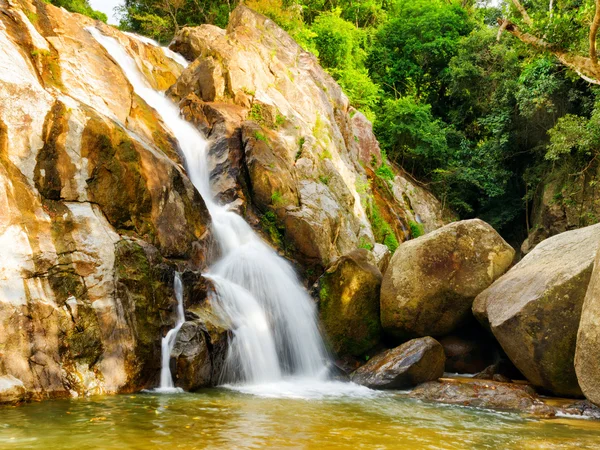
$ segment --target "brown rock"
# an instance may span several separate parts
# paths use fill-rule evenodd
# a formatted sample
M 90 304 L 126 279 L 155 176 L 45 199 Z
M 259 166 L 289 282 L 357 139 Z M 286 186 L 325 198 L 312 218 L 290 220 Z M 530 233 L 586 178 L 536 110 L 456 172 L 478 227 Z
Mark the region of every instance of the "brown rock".
M 453 223 L 419 238 L 406 242 L 400 246 L 394 255 L 384 276 L 381 294 L 381 319 L 385 332 L 399 339 L 428 335 L 442 336 L 451 332 L 469 319 L 473 299 L 509 268 L 514 256 L 514 251 L 497 233 L 492 227 L 480 220 L 475 219 Z
M 599 250 L 595 261 L 595 265 L 583 304 L 577 337 L 575 357 L 575 368 L 578 382 L 585 396 L 595 404 L 600 405 L 600 252 Z
M 600 244 L 600 224 L 560 234 L 542 242 L 498 281 L 478 296 L 473 305 L 473 312 L 483 325 L 488 326 L 510 359 L 529 381 L 558 395 L 571 396 L 581 395 L 575 372 L 574 361 L 577 333 L 580 321 L 582 307 L 591 275 L 596 252 Z
M 352 374 L 351 380 L 356 383 L 377 389 L 402 389 L 440 378 L 444 372 L 445 355 L 442 346 L 434 339 L 430 337 L 424 337 L 411 340 L 391 350 L 386 351 L 374 357 Z
M 381 336 L 382 331 L 379 319 L 379 294 L 382 276 L 377 268 L 368 262 L 368 250 L 360 249 L 343 256 L 332 265 L 319 280 L 319 315 L 321 324 L 329 342 L 332 351 L 338 356 L 347 355 L 360 356 L 377 344 Z
M 420 385 L 409 393 L 410 397 L 422 400 L 465 406 L 524 412 L 547 417 L 555 416 L 555 409 L 547 405 L 540 399 L 530 386 L 490 381 L 470 380 L 455 380 L 445 379 L 438 381 L 433 381 Z

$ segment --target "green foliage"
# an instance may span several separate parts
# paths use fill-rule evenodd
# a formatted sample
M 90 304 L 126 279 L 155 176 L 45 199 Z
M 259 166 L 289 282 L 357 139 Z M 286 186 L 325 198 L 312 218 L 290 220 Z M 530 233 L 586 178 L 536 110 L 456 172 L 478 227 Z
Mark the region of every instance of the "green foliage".
M 378 169 L 377 167 L 376 174 L 376 175 L 385 180 L 392 181 L 394 181 L 395 177 L 395 175 L 391 167 L 390 167 L 384 160 Z
M 424 226 L 420 223 L 413 221 L 409 221 L 409 227 L 412 238 L 417 238 L 425 234 L 424 230 Z
M 391 253 L 394 253 L 399 245 L 397 238 L 391 226 L 383 217 L 376 203 L 372 200 L 370 203 L 368 210 L 368 214 L 376 241 L 387 246 Z
M 54 5 L 59 7 L 63 7 L 71 12 L 82 14 L 92 18 L 99 21 L 107 22 L 107 15 L 101 12 L 96 11 L 92 8 L 87 0 L 45 0 L 46 2 Z
M 395 0 L 392 17 L 376 32 L 374 45 L 368 59 L 368 66 L 375 82 L 379 83 L 386 92 L 393 96 L 410 95 L 432 102 L 437 102 L 443 98 L 448 79 L 448 66 L 451 58 L 457 54 L 460 47 L 461 38 L 469 34 L 473 27 L 466 10 L 459 3 L 440 0 Z
M 363 32 L 353 24 L 345 20 L 340 17 L 341 9 L 337 9 L 332 12 L 319 15 L 314 22 L 311 29 L 315 34 L 314 40 L 321 64 L 326 68 L 334 68 L 340 70 L 356 67 L 364 60 L 365 53 L 361 46 L 361 42 L 363 39 Z
M 281 192 L 277 190 L 276 190 L 272 193 L 271 200 L 271 204 L 275 207 L 280 207 L 285 205 L 285 201 Z
M 418 167 L 420 175 L 430 176 L 434 170 L 445 162 L 448 156 L 448 148 L 445 129 L 441 121 L 433 117 L 430 105 L 418 103 L 414 97 L 404 97 L 396 100 L 386 100 L 383 106 L 380 118 L 376 123 L 375 129 L 383 149 L 390 158 L 402 165 Z
M 370 243 L 368 239 L 363 236 L 361 238 L 359 242 L 359 246 L 357 247 L 371 251 L 373 250 L 374 246 L 374 245 Z
M 269 236 L 274 245 L 282 248 L 283 242 L 283 235 L 282 230 L 278 227 L 276 215 L 271 211 L 267 211 L 261 218 L 261 226 Z
M 255 131 L 254 136 L 257 141 L 261 141 L 266 143 L 269 144 L 268 138 L 267 138 L 265 134 L 260 131 L 256 130 L 258 131 Z

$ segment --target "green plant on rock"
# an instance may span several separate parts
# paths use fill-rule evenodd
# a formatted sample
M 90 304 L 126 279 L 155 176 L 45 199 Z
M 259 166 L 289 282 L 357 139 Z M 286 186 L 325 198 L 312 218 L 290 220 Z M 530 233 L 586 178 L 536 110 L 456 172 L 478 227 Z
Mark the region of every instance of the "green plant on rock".
M 269 143 L 268 139 L 265 134 L 260 131 L 256 130 L 258 131 L 255 131 L 254 136 L 257 141 L 261 141 L 267 143 L 267 144 Z
M 417 238 L 425 234 L 425 232 L 423 224 L 416 222 L 411 220 L 410 222 L 409 220 L 409 227 L 412 238 Z
M 279 190 L 275 190 L 272 195 L 271 197 L 271 201 L 272 205 L 276 207 L 280 207 L 285 205 L 285 201 L 283 197 L 283 195 Z
M 373 199 L 372 198 L 368 210 L 368 216 L 371 223 L 375 239 L 379 243 L 381 243 L 387 246 L 391 253 L 395 252 L 399 245 L 397 238 L 391 225 L 385 220 Z
M 281 248 L 284 242 L 282 230 L 278 227 L 276 215 L 271 211 L 269 211 L 261 217 L 261 226 L 269 236 L 274 245 Z
M 362 249 L 365 249 L 371 251 L 373 250 L 374 246 L 367 238 L 363 236 L 360 239 L 358 247 Z

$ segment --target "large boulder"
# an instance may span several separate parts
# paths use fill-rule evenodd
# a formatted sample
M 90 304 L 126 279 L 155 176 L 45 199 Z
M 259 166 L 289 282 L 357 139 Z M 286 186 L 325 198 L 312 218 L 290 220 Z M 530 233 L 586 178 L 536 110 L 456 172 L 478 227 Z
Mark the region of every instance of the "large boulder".
M 595 262 L 595 266 L 582 308 L 581 318 L 578 331 L 575 356 L 575 368 L 579 384 L 585 396 L 595 404 L 600 405 L 600 249 Z
M 506 274 L 478 296 L 473 305 L 473 312 L 484 326 L 488 326 L 511 360 L 529 381 L 558 395 L 571 396 L 581 395 L 574 367 L 575 346 L 581 315 L 582 307 L 590 279 L 597 250 L 600 244 L 600 224 L 559 234 L 542 242 Z
M 356 356 L 362 355 L 378 343 L 382 333 L 379 316 L 379 294 L 382 276 L 378 268 L 370 264 L 368 251 L 364 249 L 359 249 L 341 257 L 325 272 L 319 280 L 319 317 L 332 351 L 339 356 L 349 355 Z
M 422 383 L 440 378 L 444 372 L 445 356 L 441 344 L 431 337 L 424 337 L 411 340 L 394 349 L 388 350 L 374 357 L 352 374 L 351 381 L 375 389 L 400 389 L 415 386 Z
M 381 321 L 385 332 L 398 339 L 425 336 L 443 336 L 455 330 L 469 318 L 473 299 L 506 271 L 512 262 L 515 252 L 491 226 L 480 220 L 475 219 L 450 224 L 419 238 L 403 243 L 395 253 L 384 276 L 381 292 Z

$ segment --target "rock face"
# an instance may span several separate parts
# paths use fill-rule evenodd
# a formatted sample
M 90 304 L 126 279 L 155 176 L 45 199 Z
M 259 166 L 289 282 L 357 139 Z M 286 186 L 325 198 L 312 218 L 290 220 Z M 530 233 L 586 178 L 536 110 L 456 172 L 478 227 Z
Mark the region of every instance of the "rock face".
M 381 321 L 385 332 L 398 339 L 430 335 L 443 336 L 453 331 L 469 318 L 473 299 L 506 271 L 512 262 L 515 252 L 497 233 L 492 227 L 480 220 L 475 219 L 453 223 L 419 238 L 406 242 L 400 246 L 394 255 L 384 276 L 381 291 Z
M 332 351 L 339 356 L 347 355 L 358 356 L 362 355 L 379 342 L 382 331 L 379 316 L 379 293 L 381 285 L 382 276 L 377 267 L 369 263 L 368 251 L 364 249 L 359 249 L 339 258 L 325 273 L 319 280 L 319 317 L 324 331 L 328 339 Z
M 529 381 L 558 395 L 571 396 L 581 395 L 574 367 L 575 348 L 583 302 L 590 279 L 597 250 L 600 244 L 600 224 L 560 234 L 542 242 L 521 261 L 489 288 L 479 295 L 473 305 L 473 312 L 482 324 L 489 327 L 510 359 Z
M 204 203 L 184 173 L 174 141 L 152 109 L 135 94 L 122 71 L 84 28 L 94 26 L 121 42 L 154 87 L 164 89 L 174 83 L 183 69 L 160 49 L 90 19 L 38 1 L 0 1 L 0 232 L 0 377 L 11 379 L 32 398 L 124 392 L 155 386 L 160 368 L 160 338 L 174 323 L 173 275 L 177 265 L 202 266 L 204 254 L 201 250 L 210 222 Z
M 440 378 L 444 372 L 445 357 L 443 348 L 436 340 L 430 337 L 425 337 L 411 340 L 391 350 L 386 351 L 374 357 L 352 374 L 351 381 L 375 389 L 402 389 Z
M 536 193 L 530 219 L 531 225 L 531 232 L 521 247 L 524 254 L 529 253 L 537 244 L 550 237 L 574 229 L 592 225 L 598 222 L 600 217 L 600 203 L 596 197 L 594 186 L 600 175 L 600 166 L 591 167 L 574 182 L 570 169 L 557 170 L 545 179 Z
M 595 404 L 600 405 L 600 251 L 599 249 L 594 269 L 583 304 L 577 337 L 575 359 L 575 366 L 578 382 L 585 396 Z
M 182 29 L 172 42 L 171 48 L 193 61 L 167 93 L 179 103 L 184 115 L 210 136 L 214 143 L 210 151 L 210 167 L 215 195 L 231 202 L 252 219 L 251 210 L 262 218 L 261 222 L 276 245 L 286 248 L 289 255 L 306 265 L 327 266 L 341 256 L 359 247 L 372 247 L 375 242 L 392 238 L 370 223 L 375 214 L 386 218 L 396 240 L 405 241 L 409 221 L 422 219 L 428 232 L 444 224 L 447 215 L 434 197 L 398 171 L 394 182 L 377 178 L 374 171 L 381 162 L 381 154 L 370 123 L 362 114 L 350 106 L 348 99 L 332 78 L 319 66 L 316 58 L 303 50 L 286 33 L 267 18 L 240 5 L 232 13 L 226 31 L 210 25 Z M 378 180 L 371 188 L 369 180 Z

